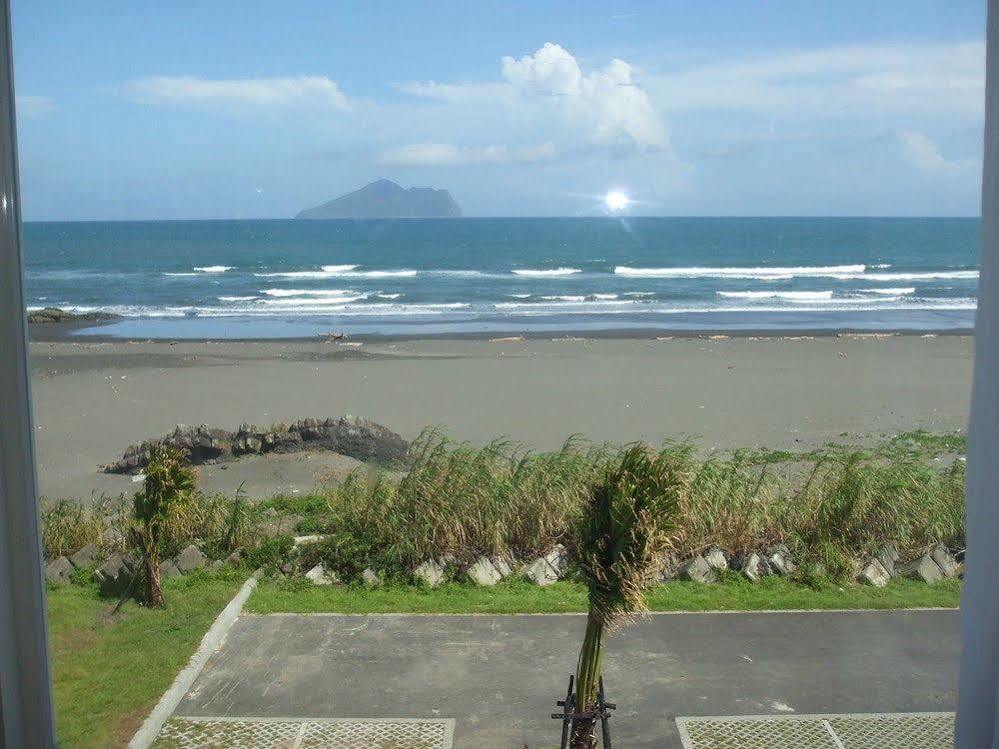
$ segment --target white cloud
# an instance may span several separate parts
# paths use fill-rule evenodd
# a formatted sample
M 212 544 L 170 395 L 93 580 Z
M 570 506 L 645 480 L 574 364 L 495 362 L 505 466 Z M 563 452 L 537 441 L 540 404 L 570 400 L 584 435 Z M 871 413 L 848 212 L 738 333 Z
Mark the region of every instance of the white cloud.
M 584 119 L 593 129 L 593 138 L 599 143 L 613 143 L 625 140 L 642 149 L 666 150 L 669 144 L 669 135 L 663 119 L 652 105 L 646 92 L 636 85 L 632 78 L 632 66 L 620 59 L 614 59 L 602 69 L 584 74 L 574 56 L 557 44 L 547 43 L 535 53 L 520 58 L 504 57 L 502 61 L 502 76 L 523 94 L 546 97 L 565 109 L 571 117 Z
M 943 157 L 935 143 L 923 133 L 912 130 L 899 132 L 898 137 L 902 145 L 904 155 L 909 162 L 918 169 L 931 173 L 952 172 L 961 168 L 960 164 L 948 160 Z
M 837 47 L 737 60 L 723 60 L 643 77 L 646 89 L 669 112 L 708 110 L 737 111 L 774 116 L 806 118 L 836 116 L 869 117 L 890 114 L 982 117 L 984 102 L 984 44 L 978 41 L 940 44 L 889 44 Z
M 135 99 L 151 103 L 263 108 L 280 108 L 298 106 L 315 106 L 349 111 L 350 103 L 335 81 L 323 76 L 305 76 L 290 78 L 206 79 L 192 76 L 160 76 L 137 80 L 128 85 L 128 90 Z
M 383 152 L 379 157 L 379 163 L 392 166 L 455 166 L 524 163 L 536 162 L 551 159 L 557 154 L 554 144 L 549 143 L 533 146 L 514 148 L 503 145 L 490 145 L 483 147 L 469 147 L 440 143 L 421 143 L 407 145 Z
M 25 116 L 30 117 L 45 114 L 52 111 L 56 108 L 55 101 L 51 98 L 46 96 L 28 95 L 17 95 L 15 98 L 16 109 L 19 116 Z
M 620 59 L 614 59 L 604 67 L 585 73 L 572 54 L 558 44 L 547 43 L 534 53 L 517 58 L 506 56 L 501 61 L 502 81 L 471 83 L 409 82 L 398 87 L 403 91 L 414 96 L 458 106 L 473 107 L 478 111 L 485 107 L 497 107 L 504 118 L 521 126 L 527 124 L 535 130 L 559 141 L 636 149 L 640 151 L 671 152 L 668 128 L 646 93 L 634 80 L 632 66 Z

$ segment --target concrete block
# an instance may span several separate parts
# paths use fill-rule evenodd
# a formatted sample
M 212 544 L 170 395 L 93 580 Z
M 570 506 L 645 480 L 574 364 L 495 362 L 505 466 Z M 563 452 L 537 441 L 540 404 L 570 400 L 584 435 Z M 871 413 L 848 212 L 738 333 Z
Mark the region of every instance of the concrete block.
M 892 544 L 885 544 L 877 553 L 876 558 L 888 573 L 889 575 L 894 576 L 896 573 L 896 566 L 900 560 L 897 548 Z
M 688 561 L 683 564 L 677 574 L 680 579 L 706 584 L 710 584 L 717 581 L 717 577 L 715 571 L 703 556 L 699 555 Z
M 412 571 L 412 575 L 417 581 L 425 583 L 429 587 L 433 588 L 438 586 L 444 581 L 444 569 L 436 560 L 431 559 L 424 562 Z
M 159 564 L 159 570 L 161 578 L 170 578 L 182 575 L 180 570 L 172 560 L 165 560 Z
M 921 580 L 929 584 L 935 583 L 943 579 L 943 574 L 940 568 L 929 555 L 925 554 L 898 569 L 899 575 L 913 579 Z
M 524 576 L 533 583 L 542 586 L 553 584 L 558 581 L 559 577 L 556 571 L 549 563 L 546 558 L 542 557 L 537 559 L 526 567 L 524 571 Z
M 727 570 L 729 566 L 727 557 L 723 551 L 716 547 L 712 547 L 703 555 L 706 562 L 714 569 L 720 571 Z
M 208 563 L 208 558 L 201 551 L 198 547 L 192 544 L 187 547 L 183 550 L 175 557 L 174 562 L 181 573 L 186 574 L 196 569 L 204 567 Z
M 99 550 L 97 546 L 93 544 L 88 544 L 69 557 L 70 563 L 76 568 L 88 568 L 94 566 L 99 555 Z
M 377 587 L 383 584 L 382 579 L 374 569 L 368 567 L 363 570 L 361 574 L 361 580 L 364 585 L 370 587 Z
M 750 552 L 743 555 L 738 559 L 737 566 L 738 571 L 749 580 L 756 582 L 766 575 L 767 571 L 767 566 L 765 561 L 761 555 L 756 552 Z
M 44 570 L 44 575 L 47 582 L 56 585 L 65 585 L 70 583 L 70 576 L 75 568 L 65 556 L 60 556 L 46 564 Z
M 318 564 L 305 573 L 305 578 L 317 585 L 323 586 L 335 584 L 340 582 L 335 572 L 326 570 L 322 564 Z
M 891 576 L 879 559 L 875 558 L 870 561 L 861 571 L 859 577 L 860 581 L 866 584 L 876 587 L 885 587 L 890 582 Z
M 500 581 L 502 577 L 488 558 L 483 556 L 478 559 L 474 564 L 470 566 L 466 572 L 469 579 L 478 586 L 484 586 L 489 587 L 494 585 Z
M 958 577 L 961 571 L 961 565 L 944 545 L 938 544 L 930 551 L 930 556 L 940 569 L 943 575 L 949 578 Z
M 511 565 L 508 560 L 500 556 L 490 558 L 490 562 L 501 578 L 505 578 L 512 574 L 513 570 Z

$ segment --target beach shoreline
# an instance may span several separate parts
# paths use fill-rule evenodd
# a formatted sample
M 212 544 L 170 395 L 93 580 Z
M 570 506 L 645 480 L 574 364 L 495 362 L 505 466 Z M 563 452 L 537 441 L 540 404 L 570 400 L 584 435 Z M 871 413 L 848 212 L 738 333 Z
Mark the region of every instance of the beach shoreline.
M 486 341 L 510 337 L 521 337 L 526 340 L 605 339 L 643 340 L 672 338 L 687 339 L 728 337 L 733 338 L 768 339 L 867 336 L 905 336 L 909 337 L 950 336 L 968 337 L 974 334 L 974 326 L 905 328 L 887 326 L 879 328 L 853 327 L 834 328 L 830 327 L 797 328 L 791 327 L 766 327 L 739 329 L 709 326 L 695 329 L 672 329 L 658 326 L 602 329 L 564 327 L 554 331 L 525 330 L 512 325 L 507 329 L 484 331 L 454 331 L 432 334 L 422 331 L 406 334 L 364 332 L 346 335 L 346 340 L 376 343 L 431 340 Z M 28 325 L 29 340 L 37 342 L 96 343 L 172 342 L 211 343 L 223 342 L 244 343 L 267 342 L 283 343 L 325 340 L 329 335 L 304 334 L 268 337 L 254 336 L 214 336 L 192 337 L 135 335 L 121 336 L 109 334 L 101 330 L 122 320 L 118 318 L 97 322 L 86 320 Z M 342 332 L 331 326 L 330 332 Z
M 574 433 L 598 443 L 695 437 L 705 451 L 753 447 L 805 450 L 833 441 L 861 443 L 908 430 L 959 431 L 965 427 L 970 396 L 973 338 L 959 335 L 873 335 L 864 333 L 835 336 L 618 337 L 490 339 L 351 340 L 349 346 L 320 340 L 173 342 L 32 340 L 30 350 L 40 493 L 43 497 L 85 499 L 93 493 L 129 494 L 136 489 L 130 477 L 98 473 L 98 465 L 117 460 L 129 445 L 168 433 L 177 423 L 233 427 L 241 422 L 263 424 L 350 414 L 370 418 L 412 440 L 427 426 L 441 426 L 455 439 L 481 444 L 503 436 L 535 449 L 555 449 Z M 239 487 L 250 497 L 307 492 L 324 472 L 342 476 L 357 463 L 324 453 L 248 458 L 199 469 L 205 490 L 232 493 Z

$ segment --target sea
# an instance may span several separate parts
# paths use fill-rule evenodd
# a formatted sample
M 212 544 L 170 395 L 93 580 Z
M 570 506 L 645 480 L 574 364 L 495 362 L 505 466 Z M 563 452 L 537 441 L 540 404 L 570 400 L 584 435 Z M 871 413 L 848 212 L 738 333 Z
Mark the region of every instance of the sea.
M 652 332 L 955 331 L 973 327 L 979 264 L 980 220 L 976 218 L 495 218 L 376 220 L 245 220 L 59 223 L 27 222 L 23 230 L 28 308 L 55 306 L 75 312 L 105 311 L 121 316 L 111 324 L 77 329 L 75 335 L 163 338 L 258 338 L 305 337 L 326 334 L 406 336 Z

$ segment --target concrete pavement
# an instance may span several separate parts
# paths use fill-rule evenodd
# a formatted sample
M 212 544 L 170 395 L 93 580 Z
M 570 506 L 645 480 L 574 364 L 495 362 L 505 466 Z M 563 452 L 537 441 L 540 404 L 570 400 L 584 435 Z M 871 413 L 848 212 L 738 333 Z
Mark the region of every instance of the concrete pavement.
M 444 616 L 242 615 L 175 712 L 180 716 L 456 718 L 455 748 L 550 747 L 558 741 L 558 725 L 549 716 L 565 689 L 567 675 L 573 670 L 586 619 L 581 616 Z M 678 716 L 948 711 L 955 709 L 958 650 L 958 612 L 940 611 L 659 614 L 608 639 L 605 674 L 609 699 L 620 705 L 612 721 L 615 745 L 637 749 L 681 746 L 674 719 Z

